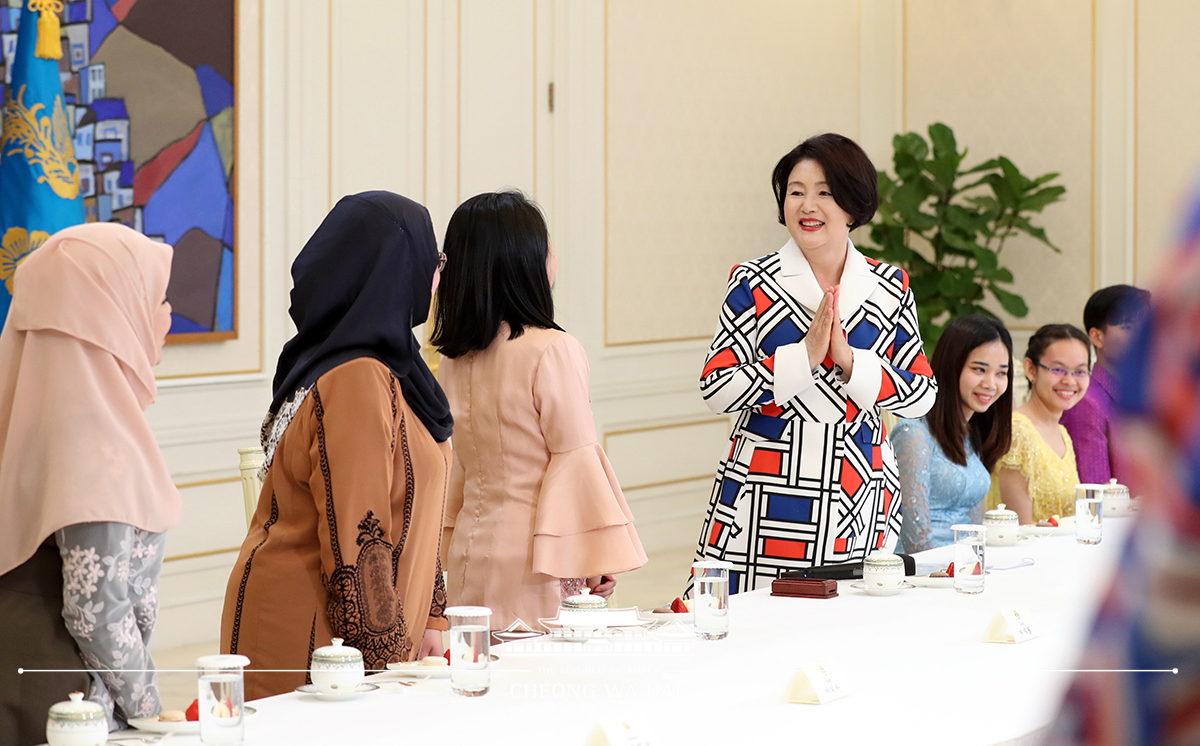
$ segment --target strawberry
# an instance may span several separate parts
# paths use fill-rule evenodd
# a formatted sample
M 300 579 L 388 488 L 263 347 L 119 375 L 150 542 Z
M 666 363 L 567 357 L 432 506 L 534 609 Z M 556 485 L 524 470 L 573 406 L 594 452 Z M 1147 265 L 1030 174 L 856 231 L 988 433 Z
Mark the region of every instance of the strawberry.
M 952 561 L 947 568 L 946 572 L 950 577 L 954 577 L 954 564 Z
M 1057 527 L 1059 526 L 1059 515 L 1052 515 L 1048 520 L 1052 526 Z
M 448 648 L 444 653 L 444 657 L 446 660 L 448 665 L 450 662 L 450 651 Z
M 682 599 L 677 597 L 671 602 L 670 608 L 672 613 L 687 613 L 687 609 L 686 605 Z
M 198 699 L 195 699 L 186 710 L 185 717 L 187 721 L 198 721 Z

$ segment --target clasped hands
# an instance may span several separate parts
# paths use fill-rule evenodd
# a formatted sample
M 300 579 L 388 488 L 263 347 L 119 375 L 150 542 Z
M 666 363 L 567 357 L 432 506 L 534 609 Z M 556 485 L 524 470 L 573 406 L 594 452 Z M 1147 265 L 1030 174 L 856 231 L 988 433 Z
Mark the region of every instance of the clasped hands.
M 851 375 L 853 366 L 853 353 L 850 346 L 837 309 L 840 290 L 840 286 L 834 286 L 825 290 L 823 297 L 817 308 L 814 318 L 804 339 L 811 369 L 815 371 L 828 354 L 834 363 L 841 368 L 847 378 Z

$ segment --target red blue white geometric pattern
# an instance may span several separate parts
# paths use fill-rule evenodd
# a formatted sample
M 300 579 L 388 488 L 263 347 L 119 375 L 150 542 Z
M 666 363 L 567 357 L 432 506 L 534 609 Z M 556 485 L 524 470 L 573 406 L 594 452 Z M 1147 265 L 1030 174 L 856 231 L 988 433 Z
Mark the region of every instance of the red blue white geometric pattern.
M 841 371 L 828 356 L 814 372 L 815 384 L 786 402 L 774 401 L 774 353 L 780 346 L 802 341 L 816 310 L 804 307 L 779 283 L 779 253 L 734 266 L 716 332 L 701 377 L 701 392 L 715 411 L 740 412 L 726 457 L 719 465 L 696 557 L 732 561 L 731 593 L 762 587 L 786 570 L 860 560 L 900 530 L 900 486 L 892 446 L 885 436 L 880 414 L 881 407 L 903 417 L 920 417 L 928 411 L 936 394 L 936 384 L 922 349 L 913 297 L 906 274 L 896 267 L 867 259 L 876 286 L 844 322 L 850 346 L 874 352 L 883 362 L 880 388 L 873 407 L 861 408 L 847 395 Z

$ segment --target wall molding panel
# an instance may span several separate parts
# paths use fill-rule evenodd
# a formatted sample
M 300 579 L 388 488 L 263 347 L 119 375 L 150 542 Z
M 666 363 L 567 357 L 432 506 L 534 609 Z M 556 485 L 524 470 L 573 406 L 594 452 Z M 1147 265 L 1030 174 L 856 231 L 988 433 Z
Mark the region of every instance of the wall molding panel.
M 161 369 L 158 401 L 147 414 L 184 501 L 184 521 L 169 534 L 157 647 L 216 639 L 224 589 L 244 532 L 236 449 L 257 442 L 279 351 L 293 330 L 288 314 L 291 262 L 336 200 L 347 192 L 390 188 L 425 203 L 440 238 L 459 201 L 478 191 L 515 186 L 534 196 L 545 212 L 559 269 L 555 292 L 557 320 L 588 350 L 594 419 L 651 553 L 693 546 L 733 419 L 712 414 L 700 399 L 698 382 L 730 265 L 778 249 L 787 233 L 776 223 L 768 179 L 776 158 L 805 136 L 832 129 L 858 138 L 878 167 L 891 168 L 892 135 L 942 120 L 954 126 L 974 160 L 1005 152 L 1028 172 L 1063 171 L 1069 199 L 1047 211 L 1047 229 L 1066 254 L 1018 244 L 1004 250 L 1033 311 L 1013 326 L 1019 357 L 1031 329 L 1050 320 L 1077 323 L 1092 288 L 1118 282 L 1147 282 L 1162 262 L 1183 194 L 1200 159 L 1194 124 L 1200 117 L 1200 83 L 1176 73 L 1200 55 L 1186 32 L 1200 22 L 1199 6 L 1179 0 L 979 0 L 967 4 L 948 0 L 748 0 L 740 3 L 688 0 L 243 0 L 239 1 L 238 245 L 257 249 L 250 266 L 240 268 L 239 303 L 256 309 L 236 344 L 172 346 Z M 788 19 L 818 19 L 828 32 L 813 46 L 789 44 Z

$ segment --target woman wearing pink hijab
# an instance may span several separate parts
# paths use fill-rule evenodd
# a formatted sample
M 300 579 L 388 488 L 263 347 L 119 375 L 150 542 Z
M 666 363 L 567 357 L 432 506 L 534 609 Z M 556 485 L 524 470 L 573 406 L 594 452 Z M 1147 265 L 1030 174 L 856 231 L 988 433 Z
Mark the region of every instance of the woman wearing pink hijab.
M 0 340 L 0 628 L 8 642 L 0 647 L 0 733 L 16 733 L 16 743 L 41 743 L 48 706 L 85 685 L 89 698 L 106 706 L 112 730 L 131 717 L 154 715 L 160 708 L 154 665 L 147 647 L 157 617 L 157 594 L 166 530 L 180 520 L 180 498 L 143 412 L 157 395 L 153 368 L 160 360 L 171 315 L 165 297 L 173 249 L 118 224 L 88 224 L 61 230 L 27 258 L 14 275 L 14 298 Z M 69 669 L 85 666 L 84 674 L 16 673 L 17 669 Z

